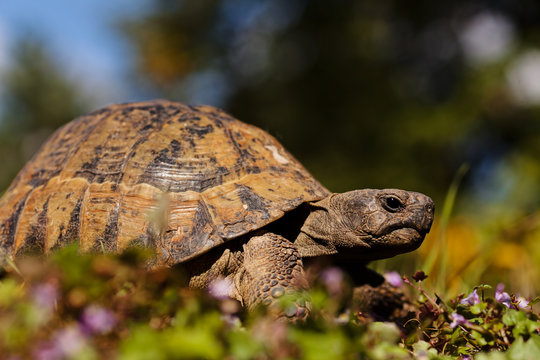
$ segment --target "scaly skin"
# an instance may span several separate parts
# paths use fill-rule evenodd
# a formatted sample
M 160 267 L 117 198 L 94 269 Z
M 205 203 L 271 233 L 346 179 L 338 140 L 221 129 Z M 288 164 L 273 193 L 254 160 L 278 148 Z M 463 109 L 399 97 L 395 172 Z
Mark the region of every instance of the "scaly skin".
M 432 225 L 434 206 L 430 198 L 422 194 L 393 189 L 378 190 L 366 189 L 339 194 L 333 194 L 326 198 L 310 205 L 311 211 L 307 217 L 297 238 L 291 241 L 278 234 L 263 231 L 252 237 L 239 249 L 226 248 L 221 254 L 204 256 L 195 263 L 189 265 L 188 269 L 191 273 L 190 286 L 205 287 L 218 278 L 228 278 L 232 284 L 229 295 L 237 299 L 250 309 L 260 303 L 271 303 L 288 291 L 299 290 L 308 287 L 304 272 L 302 258 L 318 256 L 329 256 L 347 262 L 354 272 L 355 263 L 362 268 L 366 261 L 387 257 L 416 249 L 420 245 Z
M 267 233 L 261 236 L 254 236 L 244 247 L 244 265 L 241 272 L 237 273 L 235 280 L 237 291 L 248 307 L 252 307 L 261 301 L 266 304 L 270 304 L 273 299 L 277 299 L 289 290 L 299 290 L 307 287 L 307 283 L 303 269 L 302 261 L 294 244 L 279 235 Z
M 295 245 L 280 235 L 268 232 L 253 237 L 243 245 L 241 250 L 233 251 L 225 249 L 220 257 L 209 264 L 210 268 L 204 269 L 208 262 L 205 258 L 192 262 L 184 269 L 191 274 L 189 285 L 193 287 L 204 288 L 210 285 L 212 281 L 220 278 L 229 280 L 231 286 L 229 296 L 238 300 L 250 309 L 261 302 L 267 304 L 280 297 L 286 292 L 307 288 L 307 282 L 305 278 L 301 257 Z

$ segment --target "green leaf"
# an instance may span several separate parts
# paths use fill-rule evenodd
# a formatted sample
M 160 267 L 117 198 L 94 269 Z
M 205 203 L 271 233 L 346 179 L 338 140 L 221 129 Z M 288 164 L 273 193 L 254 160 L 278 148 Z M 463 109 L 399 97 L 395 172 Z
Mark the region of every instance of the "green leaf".
M 488 344 L 488 342 L 484 338 L 483 334 L 475 330 L 472 330 L 471 333 L 472 337 L 476 340 L 479 345 L 484 346 Z
M 4 306 L 8 306 L 13 304 L 19 299 L 23 297 L 24 291 L 21 285 L 17 284 L 15 280 L 11 279 L 6 279 L 1 281 L 0 282 L 0 307 Z
M 252 333 L 242 329 L 236 331 L 232 331 L 228 334 L 228 338 L 230 343 L 230 351 L 234 358 L 239 360 L 246 359 L 252 359 L 260 357 L 264 354 L 265 347 L 264 344 L 259 341 L 254 337 Z
M 470 355 L 472 352 L 472 348 L 468 346 L 459 346 L 457 352 L 458 354 L 463 355 Z
M 526 342 L 521 337 L 516 340 L 510 347 L 507 352 L 509 359 L 514 360 L 533 360 L 540 359 L 540 335 L 533 334 Z
M 401 359 L 406 360 L 410 359 L 410 355 L 407 350 L 396 345 L 385 342 L 377 344 L 372 349 L 368 350 L 369 359 L 378 360 L 385 360 L 390 359 L 395 360 L 399 360 Z
M 374 322 L 369 325 L 368 330 L 368 334 L 373 337 L 377 339 L 377 341 L 382 341 L 392 343 L 397 343 L 400 338 L 400 332 L 398 328 L 395 323 L 378 322 Z
M 469 307 L 469 309 L 472 313 L 476 315 L 480 314 L 486 309 L 487 305 L 487 303 L 485 302 L 480 302 Z
M 431 347 L 429 343 L 425 341 L 419 341 L 413 345 L 413 351 L 415 360 L 416 359 L 442 360 L 450 360 L 454 358 L 452 357 L 438 354 L 437 350 Z
M 335 330 L 324 332 L 317 332 L 309 330 L 302 331 L 298 330 L 291 332 L 291 340 L 299 345 L 304 359 L 314 360 L 339 359 L 343 357 L 348 347 L 347 340 L 341 332 Z
M 168 350 L 169 358 L 193 358 L 216 359 L 222 359 L 223 347 L 217 336 L 210 331 L 207 327 L 195 327 L 197 328 L 183 329 L 172 329 L 166 333 L 168 335 L 165 340 L 164 344 Z
M 527 322 L 526 327 L 528 331 L 528 333 L 532 334 L 536 332 L 540 329 L 540 321 L 537 320 L 535 321 L 528 319 Z
M 540 296 L 538 296 L 536 297 L 531 300 L 530 299 L 529 306 L 532 306 L 539 302 L 540 302 Z
M 485 353 L 480 353 L 475 355 L 474 359 L 477 360 L 506 360 L 508 359 L 505 353 L 504 353 L 497 351 L 491 351 L 493 352 Z
M 540 326 L 540 322 L 528 319 L 525 312 L 513 309 L 509 309 L 503 316 L 502 320 L 505 325 L 514 327 L 512 330 L 513 336 L 517 338 L 522 335 L 533 334 Z
M 162 346 L 156 346 L 156 344 L 161 344 L 163 336 L 156 332 L 145 326 L 140 326 L 132 330 L 130 337 L 120 345 L 120 350 L 119 359 L 141 360 L 152 359 L 159 360 L 168 358 Z
M 508 310 L 503 316 L 502 320 L 505 325 L 510 326 L 514 326 L 520 323 L 520 322 L 524 322 L 527 319 L 524 312 L 518 310 L 512 309 L 508 309 Z

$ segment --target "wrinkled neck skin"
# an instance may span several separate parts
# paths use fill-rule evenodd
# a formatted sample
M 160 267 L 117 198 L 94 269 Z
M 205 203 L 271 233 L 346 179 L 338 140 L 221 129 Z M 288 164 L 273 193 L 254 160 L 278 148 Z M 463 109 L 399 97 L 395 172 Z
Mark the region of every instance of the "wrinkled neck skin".
M 358 254 L 356 249 L 338 249 L 331 240 L 317 229 L 321 223 L 323 216 L 319 213 L 324 210 L 316 210 L 310 214 L 295 242 L 307 272 L 309 273 L 318 274 L 325 268 L 332 266 L 337 266 L 346 272 L 349 278 L 355 286 L 360 286 L 366 284 L 374 286 L 380 285 L 384 280 L 380 275 L 369 269 L 365 266 L 372 260 L 368 257 L 364 258 Z
M 332 210 L 326 207 L 327 204 L 323 201 L 316 205 L 312 204 L 312 210 L 306 219 L 295 242 L 302 258 L 328 256 L 340 258 L 348 250 L 356 253 L 359 251 L 354 251 L 352 244 L 358 244 L 358 247 L 363 248 L 367 246 L 367 242 L 363 242 L 344 225 L 339 216 L 332 214 Z M 357 256 L 360 254 L 354 254 L 355 260 L 361 260 L 362 256 Z M 367 233 L 364 237 L 368 238 Z
M 354 234 L 346 223 L 345 219 L 330 206 L 330 202 L 333 195 L 319 202 L 310 204 L 311 208 L 311 212 L 306 219 L 295 242 L 302 258 L 326 256 L 330 256 L 333 258 L 346 258 L 348 254 L 354 257 L 356 261 L 363 260 L 370 260 L 366 256 L 362 256 L 361 250 L 369 247 L 369 234 Z
M 302 258 L 325 257 L 332 260 L 333 263 L 340 263 L 351 262 L 367 264 L 371 260 L 379 258 L 362 251 L 364 247 L 355 248 L 346 243 L 335 238 L 333 235 L 321 230 L 319 225 L 323 223 L 324 218 L 321 214 L 322 210 L 318 210 L 311 213 L 295 241 L 295 243 Z M 345 238 L 349 235 L 344 232 L 341 234 Z M 331 226 L 338 227 L 334 225 L 328 224 Z M 369 236 L 366 234 L 366 240 Z M 341 242 L 342 246 L 338 246 Z
M 369 269 L 365 266 L 374 258 L 366 253 L 362 254 L 363 247 L 354 248 L 347 244 L 346 239 L 352 236 L 342 225 L 333 221 L 329 221 L 328 209 L 320 208 L 313 208 L 304 223 L 298 236 L 295 241 L 296 246 L 302 258 L 304 265 L 309 273 L 318 273 L 323 269 L 330 266 L 338 266 L 348 274 L 348 276 L 355 286 L 360 286 L 366 284 L 370 284 L 374 286 L 380 285 L 384 280 L 380 275 Z M 341 238 L 336 240 L 336 232 Z M 341 249 L 339 244 L 342 244 Z
M 326 243 L 320 239 L 316 240 L 311 237 L 302 231 L 298 236 L 295 242 L 299 250 L 299 252 L 302 258 L 314 257 L 318 256 L 331 255 L 337 254 L 338 252 L 335 247 L 330 244 Z

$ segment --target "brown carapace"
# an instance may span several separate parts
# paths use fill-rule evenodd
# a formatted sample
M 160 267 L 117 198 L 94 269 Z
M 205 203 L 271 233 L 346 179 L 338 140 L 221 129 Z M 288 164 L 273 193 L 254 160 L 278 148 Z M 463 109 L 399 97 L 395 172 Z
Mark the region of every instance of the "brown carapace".
M 329 194 L 279 142 L 262 130 L 234 119 L 222 111 L 211 106 L 189 106 L 167 100 L 113 105 L 80 117 L 56 131 L 18 175 L 0 202 L 0 246 L 14 254 L 31 251 L 45 252 L 78 239 L 82 251 L 96 250 L 121 251 L 134 241 L 157 248 L 158 263 L 171 264 L 184 261 L 224 242 L 270 223 L 304 202 L 321 199 Z M 151 223 L 151 214 L 156 211 L 166 217 L 165 228 L 159 228 Z M 159 212 L 160 205 L 169 207 Z M 160 201 L 162 196 L 166 196 L 168 201 Z

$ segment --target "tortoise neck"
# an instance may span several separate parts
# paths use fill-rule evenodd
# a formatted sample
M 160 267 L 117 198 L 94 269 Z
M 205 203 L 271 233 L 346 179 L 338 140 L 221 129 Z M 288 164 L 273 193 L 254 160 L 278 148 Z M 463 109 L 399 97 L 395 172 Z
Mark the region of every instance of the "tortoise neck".
M 305 220 L 297 237 L 295 243 L 297 246 L 298 250 L 303 257 L 329 255 L 338 253 L 328 229 L 327 219 L 328 217 L 328 210 L 318 206 L 313 208 Z
M 305 233 L 301 231 L 298 236 L 294 242 L 301 257 L 311 257 L 329 255 L 337 253 L 337 250 L 332 246 L 326 242 L 319 239 L 315 239 Z

